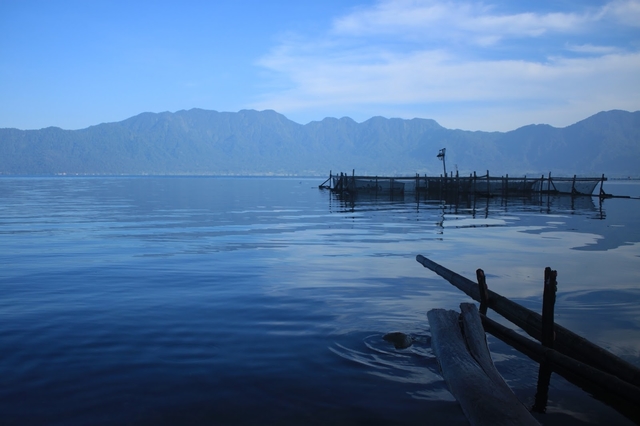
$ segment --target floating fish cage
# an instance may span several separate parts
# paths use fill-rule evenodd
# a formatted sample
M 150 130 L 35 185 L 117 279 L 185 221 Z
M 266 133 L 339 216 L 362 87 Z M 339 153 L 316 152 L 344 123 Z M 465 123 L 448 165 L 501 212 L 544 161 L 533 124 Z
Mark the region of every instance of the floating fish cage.
M 538 193 L 582 195 L 592 195 L 597 185 L 600 184 L 600 195 L 605 195 L 602 188 L 603 182 L 607 180 L 605 176 L 597 177 L 551 177 L 551 175 L 532 178 L 528 177 L 491 176 L 488 174 L 479 177 L 475 172 L 469 176 L 462 176 L 458 174 L 449 176 L 422 176 L 418 174 L 409 177 L 357 176 L 354 171 L 351 175 L 343 173 L 334 175 L 330 173 L 330 177 L 319 186 L 340 194 L 388 194 L 395 195 L 411 193 L 472 195 L 481 196 L 495 196 L 526 195 Z

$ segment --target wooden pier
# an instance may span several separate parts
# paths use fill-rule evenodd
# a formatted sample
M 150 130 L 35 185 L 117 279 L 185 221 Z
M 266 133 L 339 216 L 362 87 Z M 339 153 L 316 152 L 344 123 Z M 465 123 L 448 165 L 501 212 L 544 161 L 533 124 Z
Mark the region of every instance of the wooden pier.
M 555 194 L 592 195 L 597 185 L 600 184 L 599 196 L 606 196 L 603 189 L 603 184 L 607 179 L 604 174 L 600 177 L 552 177 L 550 172 L 548 176 L 530 177 L 491 176 L 488 170 L 485 175 L 478 175 L 474 172 L 468 176 L 460 176 L 458 172 L 449 176 L 430 176 L 417 174 L 413 176 L 372 176 L 356 175 L 355 170 L 350 174 L 342 173 L 334 175 L 330 172 L 330 177 L 318 187 L 344 195 L 371 194 L 389 195 L 412 194 L 427 194 L 433 196 L 477 196 L 484 197 L 499 196 L 503 197 L 536 194 Z

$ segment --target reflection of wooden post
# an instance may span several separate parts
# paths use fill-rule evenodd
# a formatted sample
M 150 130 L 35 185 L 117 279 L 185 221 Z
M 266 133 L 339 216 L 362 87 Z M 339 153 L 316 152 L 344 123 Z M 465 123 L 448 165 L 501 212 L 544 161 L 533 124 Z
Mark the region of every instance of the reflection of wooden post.
M 485 275 L 482 269 L 477 269 L 476 274 L 480 292 L 480 305 L 479 312 L 484 315 L 486 315 L 488 306 L 489 295 L 488 292 L 488 287 L 487 287 Z

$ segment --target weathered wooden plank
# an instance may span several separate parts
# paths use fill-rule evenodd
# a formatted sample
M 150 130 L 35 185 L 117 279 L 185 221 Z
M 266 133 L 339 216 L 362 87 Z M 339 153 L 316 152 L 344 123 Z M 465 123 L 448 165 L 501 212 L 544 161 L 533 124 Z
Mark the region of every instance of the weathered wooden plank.
M 485 331 L 482 324 L 481 318 L 474 304 L 468 303 L 460 303 L 462 324 L 465 342 L 470 353 L 487 376 L 497 385 L 503 387 L 507 386 L 506 389 L 510 390 L 495 367 L 488 348 Z
M 463 316 L 464 336 L 459 323 L 460 315 L 453 311 L 435 309 L 428 312 L 432 338 L 431 343 L 446 382 L 450 390 L 458 401 L 466 417 L 472 425 L 535 425 L 539 424 L 514 394 L 495 369 L 487 349 L 484 331 L 479 323 L 477 310 L 474 321 L 472 309 L 466 308 Z M 469 341 L 475 355 L 467 349 Z M 489 376 L 484 369 L 492 371 Z
M 554 328 L 556 336 L 554 343 L 555 349 L 559 352 L 605 372 L 616 376 L 620 379 L 636 386 L 640 386 L 640 369 L 567 329 L 555 323 Z M 487 306 L 518 326 L 534 338 L 540 341 L 541 337 L 542 319 L 541 315 L 530 310 L 490 290 Z M 421 255 L 417 255 L 416 260 L 427 268 L 433 271 L 475 300 L 480 302 L 480 292 L 478 284 L 440 265 Z

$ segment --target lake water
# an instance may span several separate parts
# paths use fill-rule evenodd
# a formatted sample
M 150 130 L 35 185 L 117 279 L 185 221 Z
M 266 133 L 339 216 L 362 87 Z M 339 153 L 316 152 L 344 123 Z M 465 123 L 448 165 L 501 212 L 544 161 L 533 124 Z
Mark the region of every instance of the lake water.
M 434 308 L 456 309 L 469 298 L 414 260 L 419 253 L 473 280 L 476 268 L 484 268 L 490 289 L 540 312 L 544 267 L 558 270 L 557 322 L 640 366 L 640 200 L 557 197 L 526 199 L 486 199 L 447 205 L 434 201 L 390 198 L 341 200 L 317 187 L 324 179 L 175 177 L 2 177 L 0 183 L 0 425 L 172 425 L 177 424 L 256 425 L 365 425 L 468 424 L 441 377 L 431 349 L 427 311 Z M 545 424 L 629 424 L 624 417 L 554 374 L 551 383 L 547 413 L 536 417 Z M 531 406 L 536 388 L 538 365 L 491 336 L 488 340 L 496 365 L 520 400 Z M 397 350 L 381 337 L 392 330 L 412 334 L 417 340 L 409 349 Z M 604 189 L 612 194 L 640 196 L 639 182 L 607 182 Z

